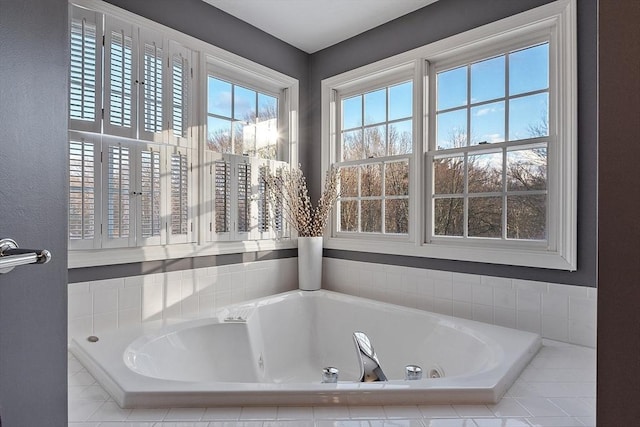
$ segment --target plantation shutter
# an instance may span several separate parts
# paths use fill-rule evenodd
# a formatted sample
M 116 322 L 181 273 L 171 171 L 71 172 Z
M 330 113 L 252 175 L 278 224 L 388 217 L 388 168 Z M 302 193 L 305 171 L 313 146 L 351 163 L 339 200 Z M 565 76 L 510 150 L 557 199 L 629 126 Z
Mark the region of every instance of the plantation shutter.
M 136 90 L 135 77 L 137 73 L 137 36 L 131 24 L 126 24 L 107 15 L 105 29 L 105 89 L 104 100 L 105 106 L 104 129 L 107 134 L 123 136 L 132 138 L 136 138 Z
M 136 245 L 149 245 L 162 243 L 161 234 L 162 227 L 161 218 L 161 207 L 162 203 L 161 198 L 162 193 L 161 176 L 161 152 L 158 148 L 150 145 L 142 147 L 139 151 L 138 161 L 136 163 L 138 166 L 138 176 L 134 188 L 138 188 L 132 192 L 135 197 L 135 207 L 139 213 L 137 216 L 138 231 Z
M 102 15 L 98 13 L 72 6 L 71 14 L 70 41 L 70 74 L 69 111 L 70 127 L 79 130 L 99 132 L 101 123 L 101 70 L 102 70 L 100 45 L 102 33 Z
M 184 150 L 175 150 L 170 157 L 170 172 L 171 186 L 170 205 L 171 217 L 169 239 L 169 243 L 183 243 L 192 241 L 192 226 L 190 194 L 190 157 L 188 152 Z
M 208 161 L 210 168 L 209 192 L 211 199 L 211 207 L 209 210 L 212 214 L 209 224 L 210 234 L 209 240 L 213 241 L 218 240 L 229 240 L 232 232 L 231 207 L 231 189 L 232 167 L 231 162 L 227 156 L 221 156 L 209 152 L 208 155 L 212 160 Z
M 246 240 L 251 230 L 251 211 L 252 165 L 249 160 L 242 158 L 236 163 L 235 171 L 236 181 L 236 198 L 237 202 L 235 219 L 236 223 L 236 233 L 235 240 Z
M 103 173 L 107 191 L 104 196 L 105 200 L 104 204 L 103 247 L 120 247 L 133 246 L 135 242 L 135 237 L 132 227 L 132 218 L 136 217 L 132 213 L 134 192 L 132 180 L 133 147 L 120 143 L 106 143 L 103 149 Z
M 169 91 L 170 103 L 169 133 L 171 142 L 178 145 L 184 145 L 188 136 L 190 120 L 190 94 L 192 75 L 191 51 L 185 47 L 175 42 L 170 41 L 170 57 L 169 61 L 170 77 Z
M 99 177 L 99 143 L 84 138 L 74 134 L 71 138 L 69 144 L 69 211 L 68 226 L 69 248 L 74 249 L 89 249 L 94 248 L 99 240 L 99 231 L 97 224 L 96 214 L 99 210 L 100 182 Z
M 272 203 L 265 181 L 265 177 L 269 174 L 277 176 L 282 176 L 282 167 L 286 165 L 286 162 L 262 159 L 252 159 L 251 164 L 253 172 L 251 188 L 253 192 L 251 196 L 251 239 L 266 239 L 279 238 L 283 237 L 284 232 L 283 223 L 283 210 L 282 199 L 276 195 Z
M 157 142 L 161 142 L 162 138 L 163 122 L 163 83 L 164 79 L 163 54 L 163 42 L 162 36 L 156 33 L 145 29 L 140 29 L 140 48 L 141 52 L 140 63 L 140 74 L 138 88 L 138 94 L 140 101 L 139 111 L 141 111 L 141 116 L 139 119 L 139 138 Z

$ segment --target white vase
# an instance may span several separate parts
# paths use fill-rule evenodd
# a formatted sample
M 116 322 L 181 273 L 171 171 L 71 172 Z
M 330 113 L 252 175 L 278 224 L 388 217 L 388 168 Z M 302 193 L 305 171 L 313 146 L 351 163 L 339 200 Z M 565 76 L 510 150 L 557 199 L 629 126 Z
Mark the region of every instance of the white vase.
M 311 291 L 320 289 L 322 280 L 322 259 L 323 237 L 298 237 L 298 269 L 299 289 Z

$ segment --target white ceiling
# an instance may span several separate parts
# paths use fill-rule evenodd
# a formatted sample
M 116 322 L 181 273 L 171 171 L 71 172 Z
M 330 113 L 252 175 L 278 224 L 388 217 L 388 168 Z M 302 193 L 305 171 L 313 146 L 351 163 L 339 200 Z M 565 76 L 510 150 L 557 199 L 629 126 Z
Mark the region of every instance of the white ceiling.
M 312 53 L 332 45 L 411 12 L 438 0 L 203 0 L 208 3 L 306 52 Z

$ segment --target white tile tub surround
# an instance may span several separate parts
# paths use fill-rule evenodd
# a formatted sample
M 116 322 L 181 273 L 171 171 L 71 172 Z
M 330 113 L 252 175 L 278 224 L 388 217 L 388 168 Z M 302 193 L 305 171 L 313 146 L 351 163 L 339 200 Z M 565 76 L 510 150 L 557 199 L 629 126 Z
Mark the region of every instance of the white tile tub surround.
M 68 314 L 69 337 L 94 335 L 105 331 L 143 322 L 171 318 L 196 318 L 210 315 L 218 308 L 229 304 L 275 294 L 295 289 L 297 285 L 297 258 L 280 259 L 189 270 L 68 284 L 69 295 Z
M 327 258 L 323 258 L 323 285 L 325 289 L 463 318 L 539 333 L 546 338 L 595 348 L 596 334 L 596 313 L 597 291 L 593 288 L 441 271 Z
M 232 427 L 236 426 L 253 427 L 440 427 L 469 427 L 595 426 L 595 349 L 547 340 L 543 340 L 543 347 L 499 403 L 492 405 L 438 405 L 303 407 L 232 407 L 198 408 L 128 409 L 120 409 L 104 390 L 73 356 L 69 355 L 69 427 Z

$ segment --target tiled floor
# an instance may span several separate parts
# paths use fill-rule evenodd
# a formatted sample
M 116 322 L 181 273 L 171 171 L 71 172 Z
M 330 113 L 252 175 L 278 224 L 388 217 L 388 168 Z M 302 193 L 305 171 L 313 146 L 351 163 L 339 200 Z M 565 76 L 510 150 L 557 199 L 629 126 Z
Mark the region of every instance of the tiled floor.
M 595 349 L 545 340 L 544 346 L 501 401 L 495 405 L 431 405 L 409 406 L 295 407 L 237 407 L 215 408 L 120 409 L 106 392 L 73 356 L 69 355 L 69 427 L 321 427 L 466 427 L 595 426 Z

